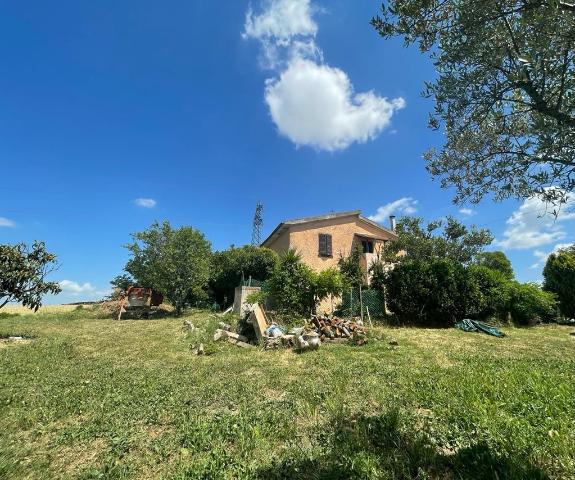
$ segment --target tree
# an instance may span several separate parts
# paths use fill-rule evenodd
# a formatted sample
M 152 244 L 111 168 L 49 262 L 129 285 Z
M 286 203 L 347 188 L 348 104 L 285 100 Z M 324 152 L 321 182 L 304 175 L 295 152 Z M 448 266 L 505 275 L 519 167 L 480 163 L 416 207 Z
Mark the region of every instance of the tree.
M 264 281 L 271 276 L 278 261 L 278 257 L 277 253 L 267 248 L 251 246 L 245 246 L 238 248 L 232 247 L 226 250 L 214 253 L 212 260 L 212 273 L 209 283 L 211 294 L 218 303 L 223 304 L 226 297 L 228 303 L 234 299 L 234 289 L 239 286 L 242 278 L 248 279 L 250 277 L 255 280 Z
M 384 287 L 385 277 L 387 273 L 388 267 L 382 260 L 379 254 L 378 255 L 374 262 L 369 266 L 369 272 L 371 276 L 370 281 L 370 288 L 378 291 L 383 293 Z
M 388 0 L 382 6 L 381 15 L 372 19 L 372 24 L 383 37 L 403 36 L 406 44 L 418 43 L 421 52 L 429 52 L 437 71 L 437 79 L 426 84 L 424 95 L 435 99 L 435 110 L 430 119 L 430 128 L 445 130 L 446 142 L 440 150 L 430 150 L 425 155 L 429 172 L 440 179 L 443 187 L 454 186 L 456 190 L 455 202 L 478 202 L 486 194 L 493 192 L 495 199 L 539 197 L 554 204 L 566 202 L 568 193 L 575 188 L 575 5 L 567 0 Z
M 44 243 L 35 241 L 30 249 L 24 242 L 16 245 L 0 245 L 0 308 L 4 307 L 8 302 L 18 302 L 36 312 L 42 304 L 42 297 L 47 294 L 57 294 L 61 292 L 61 288 L 57 282 L 46 281 L 46 277 L 56 268 L 56 255 L 47 252 Z
M 549 257 L 543 270 L 544 282 L 543 288 L 547 291 L 552 292 L 557 296 L 561 313 L 568 318 L 575 318 L 575 245 L 565 249 L 561 250 L 557 253 L 552 253 Z
M 361 265 L 362 253 L 359 245 L 351 250 L 350 254 L 346 257 L 342 255 L 338 261 L 339 270 L 342 276 L 344 285 L 346 289 L 353 288 L 358 288 L 365 285 L 365 273 Z
M 470 229 L 452 217 L 448 217 L 444 220 L 433 221 L 423 226 L 423 219 L 415 217 L 403 217 L 397 223 L 396 232 L 399 238 L 395 241 L 387 243 L 382 253 L 382 259 L 386 261 L 399 262 L 406 260 L 427 260 L 435 258 L 446 258 L 464 264 L 470 264 L 494 238 L 488 229 L 478 229 L 473 225 Z
M 134 285 L 134 280 L 131 276 L 126 274 L 121 274 L 123 275 L 118 275 L 111 280 L 110 283 L 113 288 L 122 291 L 126 291 L 130 287 Z
M 133 243 L 126 245 L 132 256 L 124 269 L 132 276 L 139 285 L 152 288 L 161 292 L 174 307 L 178 315 L 185 306 L 207 298 L 206 289 L 210 273 L 211 251 L 211 245 L 201 232 L 191 227 L 172 228 L 169 222 L 160 223 L 154 223 L 145 231 L 133 234 Z
M 309 267 L 301 262 L 301 257 L 295 249 L 289 249 L 280 255 L 279 262 L 275 268 L 273 273 L 267 282 L 267 292 L 273 299 L 278 309 L 281 311 L 303 315 L 308 315 L 315 309 L 315 274 Z
M 109 297 L 109 298 L 113 300 L 119 298 L 121 294 L 127 290 L 131 286 L 135 285 L 135 281 L 130 275 L 126 274 L 116 275 L 110 282 L 111 287 L 112 285 L 112 292 Z
M 255 300 L 259 301 L 271 297 L 276 307 L 284 313 L 301 315 L 305 316 L 315 312 L 318 303 L 327 298 L 341 295 L 343 284 L 343 277 L 336 268 L 329 268 L 318 273 L 312 270 L 306 265 L 302 263 L 300 254 L 294 249 L 288 249 L 279 256 L 279 261 L 261 293 L 250 296 L 249 301 Z
M 494 251 L 492 252 L 481 252 L 477 257 L 477 261 L 478 265 L 484 266 L 493 270 L 499 271 L 508 280 L 514 279 L 514 274 L 511 262 L 503 251 Z
M 344 281 L 342 276 L 336 268 L 328 268 L 314 275 L 315 277 L 314 286 L 315 306 L 323 300 L 329 297 L 333 300 L 333 297 L 337 297 L 342 294 Z

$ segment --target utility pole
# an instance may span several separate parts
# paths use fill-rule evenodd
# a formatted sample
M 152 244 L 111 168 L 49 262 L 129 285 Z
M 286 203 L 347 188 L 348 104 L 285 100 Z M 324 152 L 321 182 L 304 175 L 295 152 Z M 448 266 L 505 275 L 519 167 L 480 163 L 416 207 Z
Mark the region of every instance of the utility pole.
M 253 224 L 251 244 L 253 246 L 259 246 L 261 242 L 261 231 L 263 223 L 262 215 L 263 209 L 263 205 L 258 201 L 256 205 L 255 216 L 254 214 Z

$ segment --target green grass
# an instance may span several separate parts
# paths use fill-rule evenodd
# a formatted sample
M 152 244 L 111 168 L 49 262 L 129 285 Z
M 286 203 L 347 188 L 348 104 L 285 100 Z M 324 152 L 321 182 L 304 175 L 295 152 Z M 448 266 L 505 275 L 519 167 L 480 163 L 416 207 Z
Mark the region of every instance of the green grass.
M 570 328 L 553 326 L 524 329 L 504 329 L 510 335 L 503 339 L 449 330 L 374 327 L 368 346 L 329 345 L 315 352 L 245 350 L 223 343 L 207 342 L 219 319 L 198 311 L 187 316 L 204 332 L 190 335 L 181 330 L 183 319 L 124 321 L 70 318 L 58 313 L 0 318 L 0 338 L 20 333 L 33 338 L 25 344 L 0 343 L 0 478 L 71 478 L 270 479 L 283 478 L 348 479 L 450 478 L 457 479 L 575 479 L 575 337 L 569 336 Z M 190 347 L 203 340 L 210 355 L 195 356 Z M 397 339 L 399 347 L 388 345 L 391 338 Z

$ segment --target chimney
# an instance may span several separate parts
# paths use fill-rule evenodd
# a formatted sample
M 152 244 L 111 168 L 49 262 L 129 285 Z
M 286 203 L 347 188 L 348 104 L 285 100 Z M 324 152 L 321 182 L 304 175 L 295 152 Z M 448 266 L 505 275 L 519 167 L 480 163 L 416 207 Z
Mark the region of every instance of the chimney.
M 390 221 L 390 228 L 392 232 L 395 232 L 396 230 L 396 219 L 395 215 L 390 215 L 389 219 Z

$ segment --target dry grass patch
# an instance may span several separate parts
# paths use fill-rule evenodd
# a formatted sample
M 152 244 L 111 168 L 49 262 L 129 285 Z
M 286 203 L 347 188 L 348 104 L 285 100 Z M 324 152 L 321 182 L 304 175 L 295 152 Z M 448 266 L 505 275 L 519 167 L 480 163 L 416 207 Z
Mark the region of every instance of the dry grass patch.
M 44 305 L 39 308 L 37 312 L 34 312 L 28 308 L 21 305 L 15 305 L 10 304 L 3 307 L 0 311 L 2 313 L 24 315 L 32 315 L 53 314 L 64 313 L 72 311 L 78 307 L 75 305 Z

